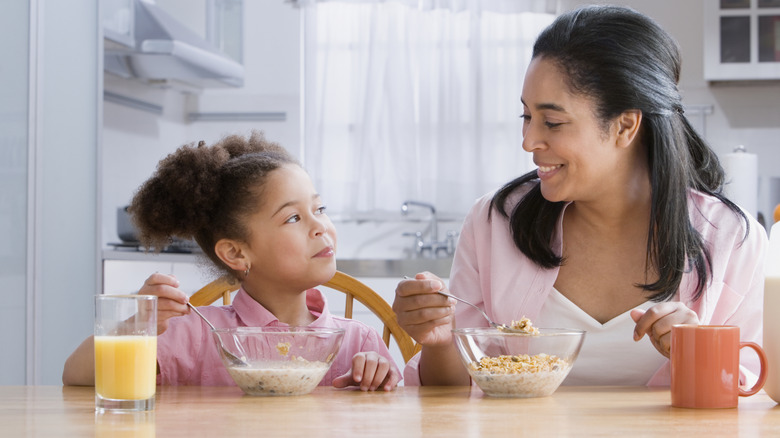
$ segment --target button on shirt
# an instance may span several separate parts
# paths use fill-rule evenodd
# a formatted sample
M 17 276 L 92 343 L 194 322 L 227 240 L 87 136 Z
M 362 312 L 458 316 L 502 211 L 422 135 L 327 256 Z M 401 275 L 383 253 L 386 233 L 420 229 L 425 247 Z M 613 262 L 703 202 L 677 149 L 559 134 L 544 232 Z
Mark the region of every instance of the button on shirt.
M 210 328 L 193 312 L 189 314 L 171 319 L 167 330 L 158 337 L 158 362 L 160 371 L 157 380 L 160 385 L 236 386 L 220 359 Z M 394 369 L 398 370 L 385 344 L 377 332 L 360 321 L 332 316 L 328 310 L 325 298 L 319 290 L 311 289 L 306 292 L 306 301 L 309 311 L 317 318 L 309 327 L 344 328 L 345 332 L 341 347 L 330 369 L 321 382 L 320 386 L 331 386 L 334 378 L 341 376 L 351 369 L 353 356 L 359 352 L 374 351 L 385 357 Z M 231 306 L 206 306 L 198 309 L 218 328 L 229 327 L 284 327 L 288 325 L 279 321 L 273 314 L 249 296 L 242 288 L 238 292 Z

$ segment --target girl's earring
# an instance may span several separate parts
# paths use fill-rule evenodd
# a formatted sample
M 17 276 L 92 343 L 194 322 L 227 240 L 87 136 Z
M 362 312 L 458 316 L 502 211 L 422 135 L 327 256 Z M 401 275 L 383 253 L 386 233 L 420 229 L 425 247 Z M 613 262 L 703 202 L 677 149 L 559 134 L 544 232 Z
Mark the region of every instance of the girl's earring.
M 244 271 L 244 276 L 245 278 L 248 277 L 250 271 L 250 267 L 247 265 Z

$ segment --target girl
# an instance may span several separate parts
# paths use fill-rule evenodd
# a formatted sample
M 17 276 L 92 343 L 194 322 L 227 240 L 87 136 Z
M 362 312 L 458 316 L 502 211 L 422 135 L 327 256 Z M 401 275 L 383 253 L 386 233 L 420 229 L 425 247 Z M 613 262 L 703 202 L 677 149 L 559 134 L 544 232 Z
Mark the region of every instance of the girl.
M 312 288 L 329 280 L 335 273 L 336 230 L 325 213 L 325 207 L 306 172 L 281 146 L 266 141 L 262 134 L 255 132 L 247 139 L 240 136 L 228 136 L 213 146 L 184 146 L 161 161 L 155 174 L 143 184 L 132 201 L 130 209 L 144 246 L 161 249 L 174 237 L 193 238 L 218 269 L 240 281 L 242 285 L 231 306 L 202 308 L 202 313 L 217 327 L 255 326 L 286 326 L 339 327 L 346 330 L 341 348 L 328 373 L 319 385 L 360 386 L 361 390 L 394 390 L 401 376 L 380 336 L 362 322 L 330 316 L 322 293 Z M 208 326 L 186 306 L 188 298 L 172 275 L 152 274 L 138 293 L 158 296 L 158 383 L 170 385 L 236 385 L 220 361 Z M 65 385 L 94 385 L 94 345 L 89 337 L 66 361 L 62 380 Z

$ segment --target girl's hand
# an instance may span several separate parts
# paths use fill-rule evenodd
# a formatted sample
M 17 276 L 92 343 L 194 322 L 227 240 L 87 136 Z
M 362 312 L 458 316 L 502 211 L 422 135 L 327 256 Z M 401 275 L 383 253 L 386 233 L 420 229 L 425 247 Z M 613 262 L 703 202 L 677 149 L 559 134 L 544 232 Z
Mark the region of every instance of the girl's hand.
M 349 386 L 360 386 L 361 391 L 374 391 L 381 387 L 384 391 L 392 391 L 400 380 L 400 375 L 385 357 L 375 352 L 359 352 L 353 357 L 352 368 L 349 372 L 333 380 L 333 386 L 336 388 L 343 388 Z
M 143 287 L 139 290 L 138 294 L 143 295 L 154 295 L 158 297 L 157 309 L 157 330 L 159 335 L 165 332 L 168 327 L 168 320 L 173 317 L 181 316 L 189 313 L 189 307 L 187 306 L 188 298 L 187 294 L 178 289 L 179 283 L 177 279 L 172 275 L 168 275 L 156 273 L 148 277 L 144 283 Z
M 427 272 L 416 275 L 414 279 L 407 279 L 400 282 L 396 289 L 396 295 L 392 307 L 397 316 L 398 323 L 411 337 L 424 346 L 444 346 L 451 345 L 452 341 L 451 330 L 454 326 L 455 300 L 435 292 L 442 291 L 447 291 L 442 280 L 433 274 Z
M 682 303 L 678 302 L 665 302 L 654 305 L 645 312 L 638 309 L 631 310 L 630 314 L 632 318 L 636 323 L 634 334 L 634 340 L 639 341 L 646 333 L 655 348 L 663 355 L 668 358 L 670 357 L 671 330 L 673 325 L 678 324 L 698 324 L 699 322 L 697 314 Z

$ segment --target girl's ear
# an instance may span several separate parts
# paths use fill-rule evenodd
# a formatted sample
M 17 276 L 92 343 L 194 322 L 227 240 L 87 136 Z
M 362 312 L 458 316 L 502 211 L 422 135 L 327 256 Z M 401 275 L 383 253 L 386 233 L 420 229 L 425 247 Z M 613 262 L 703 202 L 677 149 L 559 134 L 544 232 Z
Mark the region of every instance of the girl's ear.
M 617 116 L 617 125 L 618 129 L 616 142 L 619 147 L 627 147 L 635 140 L 640 129 L 642 118 L 642 112 L 639 110 L 628 110 Z
M 227 266 L 236 271 L 245 271 L 249 265 L 249 261 L 242 250 L 242 246 L 240 242 L 230 239 L 220 239 L 215 245 L 215 253 Z

